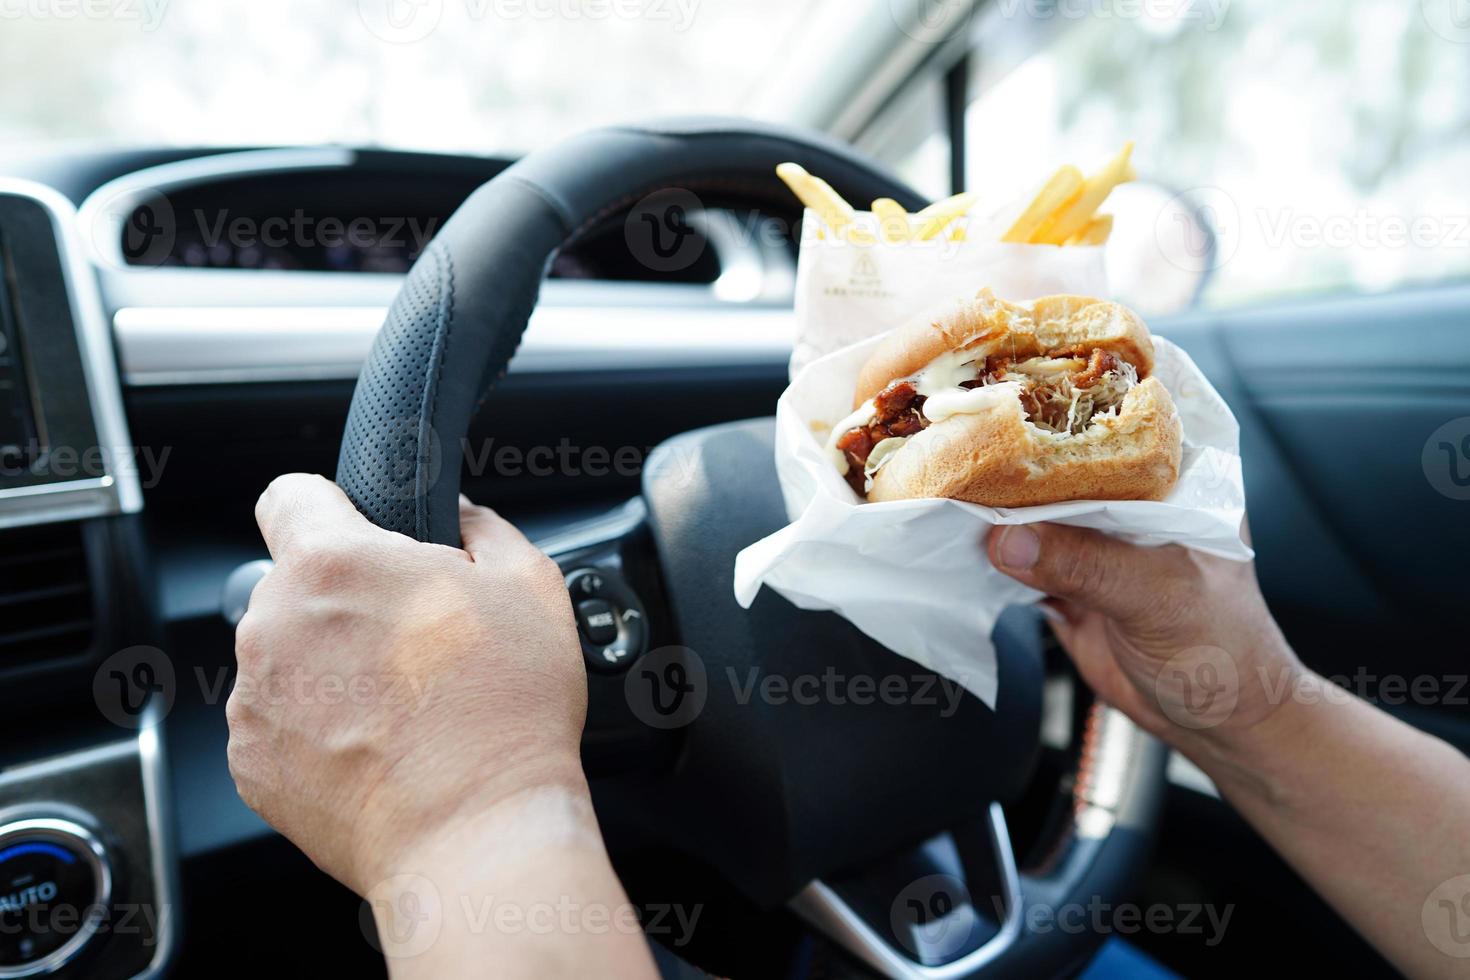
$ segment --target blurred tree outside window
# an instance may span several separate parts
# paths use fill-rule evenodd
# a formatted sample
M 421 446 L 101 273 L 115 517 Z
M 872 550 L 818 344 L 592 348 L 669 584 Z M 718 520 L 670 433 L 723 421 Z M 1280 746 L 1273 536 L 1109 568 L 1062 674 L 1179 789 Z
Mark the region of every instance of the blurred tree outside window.
M 1136 263 L 1140 242 L 1152 236 L 1165 246 L 1184 232 L 1159 214 L 1165 191 L 1187 193 L 1217 229 L 1219 250 L 1201 302 L 1217 307 L 1301 294 L 1381 291 L 1412 283 L 1463 278 L 1470 269 L 1470 16 L 1455 17 L 1455 0 L 1337 0 L 1331 4 L 1274 0 L 1180 0 L 1166 5 L 1107 0 L 1050 5 L 1034 0 L 995 0 L 975 26 L 973 98 L 966 115 L 967 186 L 986 195 L 1025 196 L 1063 161 L 1096 168 L 1128 138 L 1137 142 L 1134 158 L 1140 176 L 1164 188 L 1121 188 L 1105 208 L 1117 215 L 1113 251 Z

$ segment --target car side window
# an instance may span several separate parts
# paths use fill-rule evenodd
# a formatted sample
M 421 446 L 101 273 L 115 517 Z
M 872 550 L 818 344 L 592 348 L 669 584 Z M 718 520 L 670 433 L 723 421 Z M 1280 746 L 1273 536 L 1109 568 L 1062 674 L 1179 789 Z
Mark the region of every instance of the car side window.
M 1109 267 L 1146 277 L 1150 246 L 1156 263 L 1197 263 L 1205 278 L 1193 303 L 1223 307 L 1298 295 L 1378 291 L 1470 276 L 1470 200 L 1463 191 L 1470 166 L 1470 4 L 1463 0 L 1342 0 L 1329 4 L 1285 4 L 1269 0 L 998 0 L 975 18 L 964 141 L 966 186 L 986 199 L 1026 194 L 1063 161 L 1094 168 L 1132 138 L 1140 183 L 1119 189 L 1104 208 L 1117 216 Z M 1216 231 L 1213 254 L 1204 255 L 1192 229 L 1161 203 L 1180 193 Z

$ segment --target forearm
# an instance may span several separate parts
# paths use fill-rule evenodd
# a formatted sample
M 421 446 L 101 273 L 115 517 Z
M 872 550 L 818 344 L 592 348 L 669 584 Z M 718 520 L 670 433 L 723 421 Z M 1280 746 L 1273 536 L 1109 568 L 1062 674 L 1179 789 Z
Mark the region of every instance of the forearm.
M 1308 673 L 1269 718 L 1247 731 L 1188 741 L 1184 750 L 1212 777 L 1224 797 L 1364 936 L 1406 974 L 1418 977 L 1461 976 L 1466 962 L 1443 953 L 1442 947 L 1465 948 L 1449 930 L 1459 909 L 1434 907 L 1425 919 L 1425 903 L 1444 882 L 1470 872 L 1470 760 L 1446 744 L 1407 725 Z M 1458 906 L 1463 893 L 1456 891 L 1451 900 Z
M 1087 683 L 1104 699 L 1200 764 L 1232 804 L 1353 926 L 1407 974 L 1429 977 L 1462 975 L 1470 951 L 1470 759 L 1328 684 L 1302 667 L 1269 614 L 1252 567 L 1177 547 L 1139 548 L 1091 530 L 1043 524 L 999 528 L 987 541 L 993 566 L 1050 597 L 1054 629 Z
M 559 788 L 527 794 L 468 821 L 403 861 L 403 870 L 369 894 L 382 946 L 394 980 L 416 980 L 494 975 L 503 977 L 598 976 L 644 980 L 657 975 L 634 910 L 611 869 L 586 792 Z

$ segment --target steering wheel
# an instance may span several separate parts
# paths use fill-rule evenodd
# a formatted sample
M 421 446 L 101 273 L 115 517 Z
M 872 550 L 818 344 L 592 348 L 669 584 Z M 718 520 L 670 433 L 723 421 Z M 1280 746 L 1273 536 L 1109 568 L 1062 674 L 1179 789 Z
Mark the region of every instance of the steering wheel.
M 1054 975 L 1083 963 L 1103 937 L 1078 925 L 1093 902 L 1119 902 L 1144 862 L 1163 787 L 1165 752 L 1117 713 L 1096 705 L 1081 713 L 1050 825 L 1016 829 L 1029 846 L 1018 862 L 1002 805 L 1019 802 L 1037 772 L 1043 700 L 1042 627 L 1030 613 L 1007 618 L 997 630 L 1000 683 L 995 711 L 965 693 L 955 704 L 936 694 L 946 682 L 878 645 L 833 614 L 800 610 L 767 591 L 746 611 L 733 600 L 732 577 L 735 552 L 786 523 L 774 472 L 771 420 L 757 420 L 682 433 L 654 453 L 643 470 L 642 496 L 611 517 L 544 546 L 567 568 L 574 600 L 606 602 L 598 621 L 618 637 L 601 650 L 589 644 L 589 720 L 584 750 L 610 852 L 657 846 L 706 868 L 756 909 L 789 908 L 806 921 L 832 973 L 912 978 Z M 459 545 L 457 502 L 464 441 L 472 415 L 515 353 L 553 256 L 566 244 L 618 220 L 653 192 L 678 188 L 709 204 L 793 212 L 773 169 L 784 160 L 798 161 L 854 201 L 890 197 L 914 211 L 924 203 L 911 189 L 843 146 L 822 137 L 734 120 L 702 120 L 592 131 L 525 158 L 477 190 L 434 238 L 406 278 L 359 377 L 342 445 L 336 480 L 372 522 L 423 541 Z M 837 677 L 871 680 L 870 696 L 800 697 L 794 679 Z M 774 677 L 786 684 L 787 697 L 752 696 L 753 686 Z

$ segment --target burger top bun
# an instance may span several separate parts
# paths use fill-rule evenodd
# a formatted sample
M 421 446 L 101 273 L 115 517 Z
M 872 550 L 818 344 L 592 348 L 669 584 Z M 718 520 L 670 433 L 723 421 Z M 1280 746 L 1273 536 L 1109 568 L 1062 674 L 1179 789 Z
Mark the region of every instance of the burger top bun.
M 1073 295 L 1052 295 L 1024 305 L 1001 301 L 987 287 L 974 298 L 940 316 L 912 321 L 889 335 L 878 345 L 859 375 L 853 402 L 854 409 L 869 400 L 895 380 L 916 374 L 942 354 L 961 349 L 974 351 L 978 359 L 993 354 L 1007 355 L 1018 361 L 1035 356 L 1086 355 L 1097 347 L 1133 364 L 1140 380 L 1147 378 L 1153 369 L 1153 347 L 1147 327 L 1134 312 L 1115 302 Z

